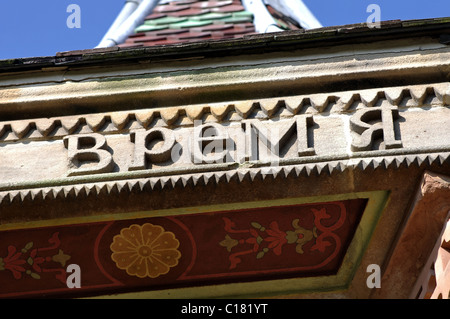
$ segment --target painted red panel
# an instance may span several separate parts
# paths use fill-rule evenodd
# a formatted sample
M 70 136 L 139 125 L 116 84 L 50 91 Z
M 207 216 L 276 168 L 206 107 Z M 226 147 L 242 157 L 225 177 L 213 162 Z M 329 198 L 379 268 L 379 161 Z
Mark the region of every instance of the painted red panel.
M 0 232 L 0 297 L 67 295 L 91 295 L 107 293 L 236 282 L 308 276 L 331 275 L 337 272 L 366 205 L 365 198 L 345 201 L 288 206 L 268 207 L 241 210 L 128 220 L 48 227 Z M 81 272 L 81 288 L 68 288 L 66 284 L 66 267 L 71 264 L 79 264 Z

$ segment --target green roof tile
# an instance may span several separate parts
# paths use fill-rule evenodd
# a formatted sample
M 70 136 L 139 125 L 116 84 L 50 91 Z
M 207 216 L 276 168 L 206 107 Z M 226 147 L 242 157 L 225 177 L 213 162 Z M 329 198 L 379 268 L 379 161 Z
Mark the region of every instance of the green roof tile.
M 253 16 L 234 16 L 226 18 L 219 19 L 219 20 L 224 22 L 225 23 L 234 23 L 232 24 L 238 23 L 253 22 Z
M 169 26 L 170 28 L 177 29 L 185 28 L 198 27 L 208 25 L 213 23 L 213 21 L 211 20 L 200 21 L 190 20 L 189 18 L 189 20 L 177 23 L 171 24 Z
M 220 13 L 210 12 L 212 13 L 207 13 L 192 17 L 189 18 L 189 20 L 199 21 L 212 20 L 227 18 L 232 17 L 232 14 L 230 13 Z
M 160 18 L 151 20 L 147 20 L 143 23 L 146 25 L 169 25 L 169 24 L 182 22 L 188 20 L 188 19 L 184 17 L 179 17 L 168 16 Z
M 253 14 L 251 12 L 247 11 L 239 11 L 237 12 L 233 12 L 232 16 L 233 15 L 235 17 L 248 17 L 252 19 L 253 19 Z
M 161 30 L 166 29 L 169 27 L 166 25 L 157 26 L 153 25 L 149 25 L 143 24 L 135 29 L 136 34 L 137 33 L 142 32 L 148 32 Z

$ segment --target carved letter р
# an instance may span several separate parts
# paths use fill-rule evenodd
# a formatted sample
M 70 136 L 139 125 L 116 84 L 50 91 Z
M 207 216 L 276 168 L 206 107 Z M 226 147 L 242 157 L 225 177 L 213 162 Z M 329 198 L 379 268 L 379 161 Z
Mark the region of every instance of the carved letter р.
M 176 142 L 173 131 L 165 128 L 154 128 L 148 131 L 144 130 L 139 130 L 131 133 L 130 136 L 132 142 L 134 142 L 134 158 L 132 163 L 127 170 L 141 170 L 147 168 L 147 162 L 154 163 L 160 163 L 165 162 L 171 159 L 172 149 Z M 162 141 L 162 145 L 154 145 L 157 141 Z

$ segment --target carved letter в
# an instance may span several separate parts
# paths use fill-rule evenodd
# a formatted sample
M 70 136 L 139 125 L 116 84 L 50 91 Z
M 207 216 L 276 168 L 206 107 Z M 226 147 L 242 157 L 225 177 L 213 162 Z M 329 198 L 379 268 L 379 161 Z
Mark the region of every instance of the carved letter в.
M 85 135 L 69 136 L 65 137 L 63 141 L 65 146 L 68 150 L 69 168 L 68 176 L 91 174 L 104 173 L 111 172 L 113 168 L 114 164 L 111 153 L 105 149 L 107 145 L 105 137 L 101 134 L 94 133 Z

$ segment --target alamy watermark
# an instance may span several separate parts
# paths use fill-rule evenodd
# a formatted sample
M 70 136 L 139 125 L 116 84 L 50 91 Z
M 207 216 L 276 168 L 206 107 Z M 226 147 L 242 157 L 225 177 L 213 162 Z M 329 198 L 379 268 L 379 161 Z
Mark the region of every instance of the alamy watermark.
M 381 9 L 379 5 L 375 4 L 371 4 L 367 7 L 366 11 L 367 13 L 371 13 L 368 17 L 366 21 L 369 28 L 381 28 Z
M 81 28 L 81 9 L 79 5 L 75 4 L 71 4 L 67 6 L 66 12 L 71 14 L 67 17 L 66 23 L 67 27 L 71 29 L 76 28 Z
M 366 272 L 371 274 L 367 277 L 366 283 L 367 287 L 371 289 L 374 288 L 381 288 L 381 273 L 380 266 L 376 264 L 371 264 L 367 267 Z
M 66 272 L 71 274 L 66 278 L 66 284 L 68 288 L 81 288 L 81 269 L 79 265 L 75 264 L 71 264 L 67 266 Z

